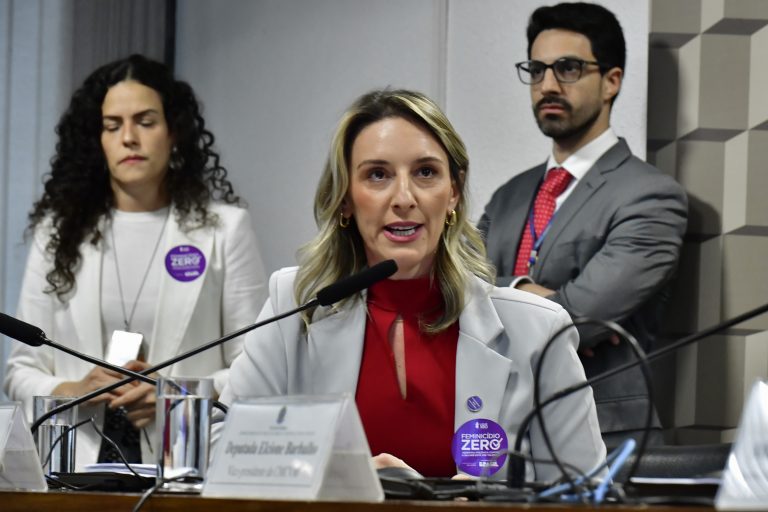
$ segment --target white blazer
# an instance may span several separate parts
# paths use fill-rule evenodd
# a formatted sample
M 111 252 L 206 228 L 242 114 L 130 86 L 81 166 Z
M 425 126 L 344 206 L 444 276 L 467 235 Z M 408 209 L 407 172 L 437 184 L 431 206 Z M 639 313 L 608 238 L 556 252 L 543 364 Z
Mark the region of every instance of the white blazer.
M 213 203 L 207 208 L 219 218 L 215 226 L 182 231 L 176 221 L 174 210 L 169 216 L 159 253 L 164 257 L 173 247 L 191 244 L 203 253 L 206 263 L 203 275 L 194 280 L 185 282 L 174 279 L 164 270 L 160 286 L 147 362 L 156 364 L 253 322 L 266 296 L 265 275 L 248 212 L 235 206 Z M 41 328 L 50 339 L 97 358 L 104 358 L 100 303 L 102 251 L 100 246 L 85 242 L 80 247 L 82 259 L 76 273 L 76 287 L 63 302 L 43 291 L 48 285 L 44 277 L 52 267 L 52 256 L 45 252 L 49 232 L 42 225 L 36 232 L 27 262 L 17 314 L 18 318 Z M 32 415 L 32 398 L 36 395 L 49 395 L 60 382 L 80 380 L 93 368 L 91 364 L 47 347 L 30 347 L 16 342 L 9 358 L 4 387 L 6 394 L 13 400 L 23 401 L 30 422 Z M 207 352 L 178 363 L 160 372 L 165 376 L 212 377 L 217 392 L 221 392 L 227 380 L 228 367 L 242 349 L 242 337 Z M 77 429 L 76 468 L 96 462 L 101 441 L 92 427 L 85 425 Z M 146 427 L 150 442 L 142 435 L 143 462 L 156 462 L 154 423 Z M 93 415 L 102 425 L 104 406 L 81 406 L 78 411 L 81 420 Z
M 511 450 L 521 420 L 533 407 L 534 370 L 544 344 L 557 330 L 571 322 L 569 315 L 560 305 L 526 292 L 508 288 L 497 288 L 474 277 L 466 293 L 466 305 L 459 319 L 459 336 L 457 350 L 454 431 L 470 419 L 491 418 L 505 429 Z M 366 321 L 365 295 L 339 308 L 317 308 L 307 333 L 299 316 L 292 316 L 247 334 L 244 350 L 232 365 L 227 386 L 221 396 L 221 401 L 230 402 L 235 398 L 273 395 L 355 393 L 363 350 Z M 588 387 L 545 408 L 545 421 L 556 452 L 562 460 L 586 471 L 593 468 L 605 459 L 605 448 L 601 438 L 591 389 Z M 572 328 L 547 352 L 540 395 L 545 398 L 566 387 L 586 379 L 577 355 L 578 335 Z M 270 297 L 259 316 L 263 319 L 295 307 L 293 286 L 297 268 L 287 268 L 274 273 L 270 280 Z M 534 421 L 525 447 L 535 458 L 550 459 L 538 423 Z M 536 464 L 527 468 L 527 479 L 552 480 L 560 475 L 552 465 Z M 467 399 L 474 396 L 482 398 L 483 406 L 479 412 L 471 412 L 467 406 Z M 507 472 L 503 467 L 494 477 L 503 478 Z

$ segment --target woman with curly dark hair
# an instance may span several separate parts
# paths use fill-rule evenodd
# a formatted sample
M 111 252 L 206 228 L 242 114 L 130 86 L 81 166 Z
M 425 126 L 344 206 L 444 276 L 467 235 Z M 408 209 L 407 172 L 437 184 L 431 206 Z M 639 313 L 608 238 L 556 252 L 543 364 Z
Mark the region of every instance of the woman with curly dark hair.
M 59 138 L 41 199 L 35 203 L 29 218 L 34 237 L 24 277 L 17 316 L 42 328 L 50 337 L 81 351 L 137 371 L 252 322 L 266 296 L 264 272 L 247 211 L 242 207 L 213 147 L 214 137 L 207 129 L 190 85 L 175 79 L 167 67 L 137 54 L 96 69 L 74 94 L 56 129 Z M 29 416 L 34 395 L 78 396 L 120 379 L 119 375 L 52 350 L 17 345 L 9 358 L 5 389 L 11 399 L 24 401 Z M 155 405 L 154 386 L 137 382 L 100 397 L 79 409 L 82 417 L 96 416 L 131 461 L 152 460 L 149 436 L 139 436 L 139 430 L 153 422 Z M 224 387 L 229 365 L 243 346 L 235 340 L 216 350 L 171 366 L 167 375 L 212 376 L 217 393 Z M 115 459 L 116 453 L 89 427 L 78 431 L 78 465 Z

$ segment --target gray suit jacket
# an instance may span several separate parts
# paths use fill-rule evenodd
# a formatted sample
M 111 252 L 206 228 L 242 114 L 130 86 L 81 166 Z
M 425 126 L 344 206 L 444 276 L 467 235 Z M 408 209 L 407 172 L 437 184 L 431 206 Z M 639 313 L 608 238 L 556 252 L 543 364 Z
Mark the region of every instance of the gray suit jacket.
M 544 344 L 555 331 L 570 323 L 569 315 L 558 305 L 528 293 L 506 288 L 496 288 L 474 277 L 466 291 L 466 305 L 460 317 L 455 376 L 456 384 L 454 430 L 466 422 L 481 417 L 496 421 L 506 430 L 510 447 L 514 445 L 515 434 L 523 417 L 533 409 L 534 370 Z M 364 295 L 337 308 L 317 308 L 307 332 L 300 317 L 295 315 L 253 331 L 247 335 L 243 352 L 232 365 L 229 382 L 219 399 L 228 404 L 236 397 L 309 394 L 355 393 L 364 345 L 367 310 Z M 601 439 L 591 391 L 587 388 L 544 408 L 545 421 L 556 452 L 562 460 L 586 471 L 604 460 L 605 448 Z M 541 395 L 545 397 L 586 378 L 576 355 L 577 335 L 571 328 L 548 352 L 544 364 L 544 375 L 555 375 L 542 381 Z M 270 297 L 260 315 L 260 320 L 296 307 L 293 291 L 296 268 L 286 268 L 274 273 L 270 280 Z M 524 446 L 537 459 L 550 459 L 538 422 L 534 421 Z M 552 464 L 537 464 L 527 466 L 527 479 L 547 481 L 559 477 L 559 472 Z M 469 411 L 465 402 L 472 396 L 479 396 L 484 403 L 479 413 Z M 503 479 L 506 475 L 506 467 L 492 476 Z
M 647 351 L 651 348 L 657 331 L 661 309 L 666 299 L 666 283 L 675 271 L 687 221 L 687 200 L 684 191 L 674 180 L 657 169 L 633 156 L 625 140 L 621 140 L 608 150 L 587 173 L 557 212 L 542 244 L 532 276 L 537 283 L 557 291 L 550 299 L 559 303 L 574 317 L 588 317 L 619 322 L 637 338 Z M 498 270 L 497 285 L 504 286 L 511 281 L 520 237 L 539 184 L 545 172 L 545 165 L 540 165 L 513 178 L 495 192 L 478 226 L 485 235 L 488 257 Z M 618 375 L 594 387 L 602 433 L 639 429 L 643 427 L 648 398 L 641 373 L 637 370 Z M 626 343 L 618 347 L 603 343 L 607 337 L 600 329 L 580 329 L 583 346 L 594 347 L 595 357 L 582 358 L 588 377 L 635 359 Z

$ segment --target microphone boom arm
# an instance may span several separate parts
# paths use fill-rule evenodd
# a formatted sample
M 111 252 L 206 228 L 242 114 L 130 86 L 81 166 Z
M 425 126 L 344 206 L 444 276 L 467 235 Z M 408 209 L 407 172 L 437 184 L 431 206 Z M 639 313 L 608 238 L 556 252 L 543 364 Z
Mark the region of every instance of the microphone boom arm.
M 41 338 L 42 344 L 47 345 L 55 349 L 60 350 L 70 355 L 87 361 L 97 366 L 105 367 L 115 372 L 132 378 L 132 380 L 138 380 L 155 385 L 155 380 L 141 373 L 132 371 L 122 367 L 117 366 L 107 362 L 73 350 L 63 345 L 57 343 L 47 338 Z
M 97 389 L 87 394 L 52 409 L 41 416 L 31 425 L 30 430 L 34 436 L 40 425 L 47 419 L 61 411 L 87 401 L 94 397 L 107 392 L 134 381 L 141 377 L 145 377 L 149 374 L 165 368 L 174 364 L 180 360 L 187 358 L 214 347 L 257 328 L 319 305 L 318 299 L 313 299 L 303 305 L 265 320 L 241 328 L 213 341 L 181 354 L 171 359 L 137 373 L 136 376 L 129 376 L 115 383 Z
M 110 391 L 137 379 L 172 365 L 179 361 L 198 354 L 257 328 L 317 306 L 328 306 L 367 288 L 376 282 L 389 277 L 397 271 L 397 263 L 393 260 L 385 260 L 356 274 L 340 280 L 318 291 L 315 298 L 293 309 L 256 323 L 246 326 L 177 356 L 110 385 L 95 390 L 49 411 L 36 420 L 31 426 L 31 430 L 34 435 L 42 422 L 61 411 L 87 401 L 100 394 Z M 30 339 L 31 344 L 39 344 L 46 339 L 41 330 L 35 327 L 22 322 L 22 327 L 15 327 L 14 335 Z M 226 407 L 219 403 L 220 408 L 226 412 Z

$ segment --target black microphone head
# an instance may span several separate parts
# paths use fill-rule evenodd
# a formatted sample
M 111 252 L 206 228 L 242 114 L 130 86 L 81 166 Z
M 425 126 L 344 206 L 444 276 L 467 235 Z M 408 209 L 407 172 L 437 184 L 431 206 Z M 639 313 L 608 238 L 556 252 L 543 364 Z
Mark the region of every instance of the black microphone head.
M 46 338 L 44 332 L 39 328 L 10 316 L 0 312 L 0 333 L 17 340 L 28 345 L 35 346 L 41 346 Z
M 320 305 L 328 306 L 365 289 L 377 282 L 387 278 L 394 274 L 397 270 L 397 263 L 393 260 L 385 260 L 356 274 L 342 279 L 324 288 L 317 293 L 316 298 Z

